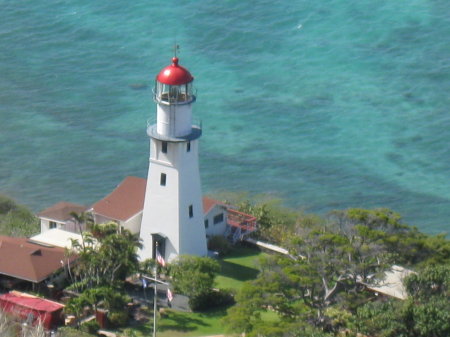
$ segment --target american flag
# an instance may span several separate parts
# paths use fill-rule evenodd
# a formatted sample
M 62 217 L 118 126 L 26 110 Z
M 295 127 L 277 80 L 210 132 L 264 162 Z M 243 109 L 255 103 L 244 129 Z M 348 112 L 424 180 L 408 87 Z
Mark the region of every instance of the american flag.
M 164 267 L 165 267 L 166 264 L 164 259 L 161 255 L 157 249 L 156 252 L 156 259 L 159 264 Z
M 169 302 L 172 302 L 173 298 L 173 295 L 170 289 L 168 287 L 167 292 L 167 298 Z

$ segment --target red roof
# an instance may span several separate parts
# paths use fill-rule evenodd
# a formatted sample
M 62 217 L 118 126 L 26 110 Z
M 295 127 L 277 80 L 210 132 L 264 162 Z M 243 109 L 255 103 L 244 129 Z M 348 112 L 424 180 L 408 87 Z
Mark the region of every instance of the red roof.
M 6 301 L 11 303 L 18 304 L 23 307 L 39 311 L 52 312 L 64 308 L 63 304 L 41 298 L 32 295 L 17 293 L 19 292 L 12 292 L 0 295 L 0 301 Z
M 27 294 L 14 291 L 0 296 L 0 307 L 3 311 L 12 315 L 26 322 L 34 325 L 40 323 L 48 330 L 56 327 L 62 324 L 62 310 L 65 305 Z
M 109 195 L 97 202 L 92 206 L 93 212 L 111 219 L 122 221 L 126 221 L 143 210 L 146 186 L 146 179 L 132 176 L 127 176 Z
M 156 78 L 158 82 L 170 85 L 181 85 L 189 83 L 193 81 L 194 79 L 188 70 L 182 66 L 178 65 L 178 58 L 174 57 L 172 60 L 173 63 L 160 71 Z
M 65 249 L 57 247 L 43 245 L 35 243 L 29 242 L 27 238 L 17 238 L 4 236 L 0 236 L 0 274 L 7 275 L 16 278 L 37 283 L 44 280 L 57 271 L 62 268 L 61 261 L 66 261 Z M 76 257 L 71 257 L 69 261 L 73 261 Z
M 220 201 L 207 197 L 203 197 L 203 210 L 204 214 L 206 214 L 216 205 L 220 205 L 226 207 L 227 207 L 227 205 Z

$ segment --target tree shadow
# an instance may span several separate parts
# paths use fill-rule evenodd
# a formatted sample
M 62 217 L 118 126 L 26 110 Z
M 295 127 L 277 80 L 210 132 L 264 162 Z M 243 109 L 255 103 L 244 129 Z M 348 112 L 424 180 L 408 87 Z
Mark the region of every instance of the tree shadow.
M 158 330 L 163 331 L 170 330 L 179 331 L 183 331 L 183 332 L 196 330 L 198 326 L 206 326 L 210 325 L 206 323 L 203 320 L 187 316 L 188 315 L 172 311 L 167 311 L 164 316 L 164 320 L 158 325 Z
M 251 280 L 256 278 L 260 270 L 244 266 L 231 262 L 223 260 L 219 262 L 221 266 L 221 275 L 227 277 L 235 279 L 241 281 L 246 281 Z
M 226 258 L 224 259 L 233 258 L 238 258 L 243 257 L 256 256 L 255 257 L 259 255 L 261 251 L 257 248 L 244 246 L 239 246 L 241 247 L 233 247 L 232 251 L 224 257 Z

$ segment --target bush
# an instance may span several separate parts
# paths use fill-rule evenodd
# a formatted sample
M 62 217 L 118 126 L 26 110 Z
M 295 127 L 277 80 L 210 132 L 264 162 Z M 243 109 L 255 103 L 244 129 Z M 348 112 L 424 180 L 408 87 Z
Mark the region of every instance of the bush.
M 228 240 L 224 237 L 219 235 L 216 235 L 211 237 L 208 241 L 208 249 L 211 250 L 219 252 L 219 255 L 222 256 L 227 255 L 231 250 L 231 245 Z
M 126 326 L 128 322 L 128 312 L 124 311 L 113 311 L 115 312 L 110 312 L 108 316 L 108 320 L 112 327 L 116 328 Z
M 189 301 L 190 308 L 194 311 L 210 309 L 212 308 L 231 305 L 235 303 L 234 298 L 232 291 L 228 290 L 214 290 L 202 295 L 190 298 Z
M 91 320 L 81 325 L 80 330 L 87 333 L 92 334 L 96 334 L 99 329 L 100 329 L 99 325 L 96 320 Z

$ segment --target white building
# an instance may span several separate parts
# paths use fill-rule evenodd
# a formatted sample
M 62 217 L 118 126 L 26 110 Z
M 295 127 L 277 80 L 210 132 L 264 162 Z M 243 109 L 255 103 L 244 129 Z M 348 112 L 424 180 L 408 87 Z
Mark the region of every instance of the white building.
M 80 229 L 84 230 L 83 224 L 78 224 L 76 223 L 71 214 L 73 212 L 78 214 L 86 211 L 88 207 L 72 203 L 62 201 L 64 202 L 59 202 L 42 211 L 38 215 L 40 221 L 41 233 L 42 233 L 51 229 L 60 229 L 71 232 L 77 233 L 81 232 L 80 231 L 79 225 L 83 227 Z
M 89 210 L 92 214 L 94 218 L 94 222 L 98 224 L 112 221 L 118 223 L 120 227 L 128 230 L 133 233 L 139 233 L 142 216 L 146 183 L 146 180 L 142 178 L 132 176 L 128 176 L 109 194 L 102 199 L 93 204 Z
M 192 112 L 192 106 L 196 99 L 193 90 L 193 78 L 189 71 L 178 64 L 178 58 L 174 57 L 172 64 L 166 67 L 157 75 L 155 84 L 154 99 L 157 105 L 157 114 L 156 123 L 148 126 L 147 132 L 150 137 L 150 159 L 142 222 L 140 234 L 144 246 L 140 253 L 140 259 L 154 258 L 156 245 L 161 255 L 169 261 L 182 254 L 187 254 L 201 256 L 207 256 L 206 237 L 203 214 L 201 186 L 198 161 L 199 147 L 199 141 L 202 131 L 199 124 L 193 123 Z

